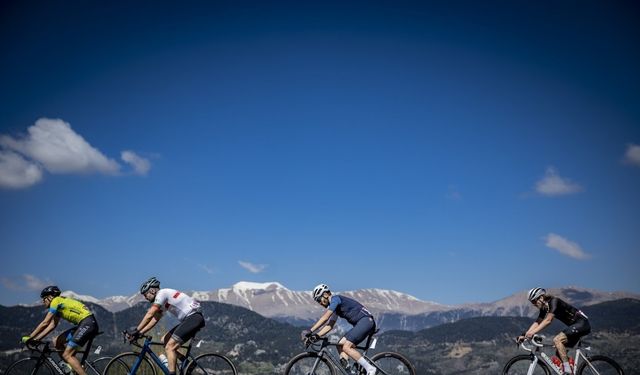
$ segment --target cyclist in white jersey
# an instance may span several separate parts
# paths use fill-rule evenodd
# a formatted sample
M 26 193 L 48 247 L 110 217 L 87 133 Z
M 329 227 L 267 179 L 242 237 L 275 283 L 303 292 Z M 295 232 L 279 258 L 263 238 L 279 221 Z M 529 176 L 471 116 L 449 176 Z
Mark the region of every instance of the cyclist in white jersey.
M 193 338 L 195 335 L 205 324 L 204 318 L 201 311 L 201 307 L 199 302 L 186 294 L 177 290 L 165 288 L 160 289 L 160 281 L 153 277 L 141 285 L 140 292 L 152 305 L 136 328 L 127 333 L 131 341 L 136 339 L 153 328 L 161 318 L 164 311 L 167 311 L 176 317 L 180 323 L 165 334 L 162 340 L 165 344 L 165 349 L 168 362 L 167 366 L 171 375 L 175 375 L 177 359 L 180 354 L 176 351 L 183 343 Z

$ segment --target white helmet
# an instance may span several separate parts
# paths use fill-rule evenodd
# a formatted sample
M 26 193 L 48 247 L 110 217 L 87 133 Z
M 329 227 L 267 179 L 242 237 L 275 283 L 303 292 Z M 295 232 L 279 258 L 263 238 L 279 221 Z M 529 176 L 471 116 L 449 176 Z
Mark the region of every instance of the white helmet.
M 330 291 L 328 286 L 325 284 L 320 284 L 316 286 L 313 291 L 313 296 L 314 300 L 319 301 L 320 297 L 325 293 L 323 292 L 328 292 Z
M 531 289 L 528 293 L 528 300 L 533 303 L 535 301 L 541 296 L 545 295 L 546 294 L 546 290 L 542 288 L 539 287 Z

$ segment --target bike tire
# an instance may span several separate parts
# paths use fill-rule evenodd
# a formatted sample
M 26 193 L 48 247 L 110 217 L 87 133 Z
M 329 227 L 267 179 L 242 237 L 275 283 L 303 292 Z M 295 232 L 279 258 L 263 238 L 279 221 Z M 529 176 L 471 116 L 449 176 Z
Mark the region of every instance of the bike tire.
M 84 365 L 87 375 L 102 375 L 108 364 L 113 357 L 105 356 L 92 360 L 87 360 L 85 366 Z
M 131 371 L 135 363 L 137 363 L 141 353 L 133 352 L 126 352 L 113 357 L 105 367 L 103 375 L 132 375 Z M 144 355 L 135 373 L 137 375 L 156 375 L 156 368 L 148 358 Z
M 206 353 L 200 355 L 190 362 L 186 370 L 186 375 L 237 375 L 237 371 L 232 361 L 223 355 L 215 353 Z
M 54 375 L 54 371 L 46 361 L 40 361 L 40 357 L 28 357 L 16 361 L 10 365 L 7 369 L 4 374 L 7 375 Z
M 534 357 L 531 355 L 518 355 L 509 360 L 503 369 L 502 374 L 505 375 L 526 375 L 530 366 L 533 361 Z M 534 375 L 552 375 L 547 365 L 543 361 L 538 361 L 534 371 Z
M 321 357 L 316 353 L 301 353 L 292 358 L 287 365 L 284 372 L 285 375 L 335 375 L 336 371 L 334 367 L 325 357 Z M 311 372 L 314 365 L 316 365 L 315 371 Z
M 386 374 L 389 375 L 416 375 L 416 370 L 409 360 L 401 354 L 393 352 L 382 352 L 374 355 L 371 359 L 379 369 L 378 373 L 382 375 Z
M 600 355 L 589 357 L 587 358 L 589 362 L 582 362 L 579 366 L 576 373 L 578 375 L 593 375 L 597 374 L 604 375 L 623 375 L 624 372 L 620 365 L 612 359 L 608 357 Z

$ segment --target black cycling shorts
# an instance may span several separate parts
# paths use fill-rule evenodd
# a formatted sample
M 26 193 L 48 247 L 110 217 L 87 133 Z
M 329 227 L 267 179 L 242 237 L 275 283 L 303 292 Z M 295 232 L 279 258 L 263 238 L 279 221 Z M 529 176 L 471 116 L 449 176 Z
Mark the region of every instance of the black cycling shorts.
M 591 329 L 590 324 L 588 320 L 583 318 L 578 320 L 573 324 L 562 331 L 567 337 L 568 339 L 566 346 L 570 348 L 574 347 L 580 339 L 582 337 L 590 333 Z
M 97 335 L 99 331 L 99 328 L 96 320 L 93 315 L 91 315 L 80 321 L 78 325 L 62 333 L 62 335 L 66 335 L 67 345 L 74 348 L 83 347 L 89 340 Z
M 179 324 L 173 328 L 168 332 L 175 341 L 181 344 L 184 343 L 193 338 L 200 329 L 205 326 L 205 321 L 203 315 L 198 312 L 188 316 Z
M 346 333 L 344 337 L 350 342 L 356 345 L 360 343 L 372 333 L 375 331 L 376 326 L 373 318 L 369 316 L 365 316 L 359 320 L 351 330 Z

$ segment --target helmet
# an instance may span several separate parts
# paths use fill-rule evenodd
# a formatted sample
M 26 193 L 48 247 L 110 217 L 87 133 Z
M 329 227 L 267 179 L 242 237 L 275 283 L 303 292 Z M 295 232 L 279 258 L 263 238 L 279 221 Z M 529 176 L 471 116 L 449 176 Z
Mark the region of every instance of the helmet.
M 156 277 L 152 277 L 149 279 L 141 285 L 140 290 L 140 294 L 144 295 L 151 288 L 159 288 L 160 284 L 160 282 Z
M 60 295 L 61 294 L 61 290 L 57 286 L 53 285 L 45 287 L 41 292 L 39 297 L 43 298 L 47 296 L 52 296 L 56 297 Z
M 528 292 L 528 300 L 533 303 L 535 301 L 541 296 L 545 295 L 546 294 L 546 290 L 542 288 L 537 287 L 532 289 Z
M 316 286 L 313 291 L 313 296 L 314 300 L 318 301 L 323 294 L 325 293 L 323 292 L 330 292 L 329 287 L 325 284 L 320 284 Z

